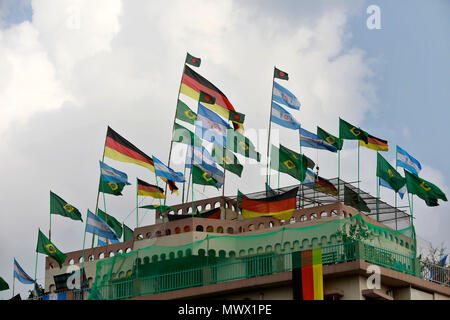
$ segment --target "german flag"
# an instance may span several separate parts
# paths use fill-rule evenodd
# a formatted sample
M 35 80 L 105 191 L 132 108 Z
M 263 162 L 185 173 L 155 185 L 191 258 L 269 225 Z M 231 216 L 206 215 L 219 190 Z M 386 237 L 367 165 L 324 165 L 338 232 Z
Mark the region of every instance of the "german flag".
M 149 184 L 143 180 L 137 179 L 138 186 L 137 193 L 137 194 L 141 196 L 149 196 L 157 199 L 162 198 L 160 199 L 164 199 L 167 197 L 164 195 L 164 191 L 163 189 L 153 185 Z
M 298 187 L 295 188 L 282 194 L 260 199 L 250 199 L 247 197 L 241 197 L 241 209 L 243 218 L 246 219 L 264 216 L 272 216 L 280 220 L 288 220 L 292 218 L 292 213 L 296 208 L 296 196 L 298 191 Z
M 197 212 L 197 217 L 203 218 L 216 219 L 220 219 L 221 210 L 220 207 L 219 208 L 215 208 L 205 212 L 199 213 L 201 212 Z
M 229 119 L 229 111 L 235 111 L 233 106 L 225 95 L 215 86 L 205 78 L 196 72 L 186 65 L 184 73 L 182 78 L 181 93 L 182 93 L 198 101 L 200 96 L 201 91 L 212 96 L 212 98 L 215 98 L 215 103 L 206 105 L 208 108 L 214 111 L 226 119 Z M 237 123 L 233 121 L 233 125 L 235 129 L 243 129 L 242 124 Z
M 388 151 L 388 141 L 378 138 L 375 137 L 369 134 L 368 137 L 368 141 L 367 145 L 364 141 L 360 140 L 359 141 L 359 145 L 371 149 L 379 151 Z
M 330 182 L 326 179 L 319 176 L 316 176 L 315 181 L 315 189 L 319 191 L 330 195 L 334 195 L 334 196 L 338 195 L 338 191 L 336 187 Z
M 136 164 L 147 168 L 154 172 L 153 159 L 140 150 L 108 126 L 106 142 L 105 147 L 105 156 L 112 159 L 123 162 L 127 162 Z
M 292 253 L 292 275 L 293 297 L 294 300 L 323 300 L 323 276 L 322 253 L 322 248 L 316 248 L 311 250 L 297 251 Z
M 179 190 L 174 181 L 166 179 L 167 178 L 163 177 L 160 176 L 161 179 L 168 184 L 170 190 L 172 194 L 175 193 L 177 195 L 179 195 Z

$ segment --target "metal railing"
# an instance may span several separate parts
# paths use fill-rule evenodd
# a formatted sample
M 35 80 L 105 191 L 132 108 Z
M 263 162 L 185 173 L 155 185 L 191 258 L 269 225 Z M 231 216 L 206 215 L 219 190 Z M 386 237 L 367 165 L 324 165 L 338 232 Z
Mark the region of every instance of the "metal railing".
M 420 263 L 421 271 L 421 275 L 423 279 L 443 285 L 448 286 L 450 287 L 450 269 L 448 268 L 436 265 L 429 262 L 421 261 Z

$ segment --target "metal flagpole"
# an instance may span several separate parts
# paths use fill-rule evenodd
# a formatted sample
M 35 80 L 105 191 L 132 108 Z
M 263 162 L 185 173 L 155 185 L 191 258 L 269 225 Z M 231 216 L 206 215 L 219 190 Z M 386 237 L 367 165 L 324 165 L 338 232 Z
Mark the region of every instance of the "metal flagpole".
M 360 191 L 360 183 L 359 179 L 360 175 L 360 148 L 359 139 L 358 142 L 358 203 L 360 200 L 360 195 L 359 197 Z
M 36 283 L 37 277 L 37 273 L 38 257 L 38 252 L 36 252 L 36 256 L 35 267 L 35 277 L 34 275 L 35 284 L 34 284 L 36 288 L 37 285 L 37 281 Z
M 396 230 L 398 230 L 397 219 L 397 191 L 395 191 L 395 218 Z M 397 151 L 396 154 L 396 171 L 398 171 L 397 160 Z
M 194 193 L 193 178 L 192 180 L 192 189 L 191 187 L 192 191 L 191 189 L 192 195 L 192 219 L 194 216 Z M 190 165 L 192 165 L 191 168 L 191 176 L 192 174 L 192 169 L 193 164 Z
M 379 177 L 376 177 L 376 182 L 377 198 L 377 220 L 379 223 L 379 204 L 380 192 Z
M 82 266 L 81 271 L 82 273 L 84 269 L 85 255 L 85 243 L 86 233 L 88 218 L 86 215 L 86 220 L 84 234 L 83 241 L 83 245 L 82 262 Z M 81 279 L 83 279 L 82 274 L 81 275 Z M 81 280 L 80 281 L 81 283 Z
M 51 196 L 50 198 L 50 208 L 49 213 L 50 211 L 49 217 L 50 221 L 49 222 L 49 239 L 51 242 Z
M 103 193 L 104 208 L 105 216 L 105 222 L 107 225 L 107 214 L 106 201 L 104 191 Z M 107 247 L 106 249 L 108 250 L 108 247 L 109 239 L 106 238 L 106 247 Z M 94 213 L 97 214 L 97 213 L 98 212 Z
M 158 177 L 156 173 L 156 168 L 154 172 L 155 174 L 155 178 L 157 186 L 158 191 L 159 190 L 158 181 L 157 177 Z M 161 214 L 163 224 L 165 225 L 165 221 L 164 217 L 163 212 L 162 213 L 159 209 L 160 213 L 160 216 Z M 158 197 L 160 205 L 160 206 L 162 205 L 161 202 L 161 197 L 159 191 L 158 193 Z M 156 219 L 156 211 L 158 211 L 158 209 L 156 209 L 155 212 L 155 221 Z M 167 184 L 166 185 L 167 187 Z M 165 230 L 165 227 L 164 228 Z
M 340 150 L 338 150 L 338 201 L 340 201 Z
M 272 88 L 270 104 L 269 126 L 268 136 L 267 151 L 267 155 L 266 174 L 266 182 L 270 188 L 269 171 L 269 166 L 270 146 L 270 137 L 271 131 L 272 113 L 272 109 L 273 93 L 275 74 L 275 65 L 274 68 L 272 83 Z
M 176 118 L 177 111 L 178 105 L 178 101 L 180 96 L 182 83 L 183 76 L 185 72 L 186 62 L 186 58 L 184 63 L 182 75 L 180 81 L 179 89 L 177 97 L 175 113 L 173 122 L 172 127 L 172 136 L 171 140 L 169 153 L 168 160 L 168 167 L 170 167 L 171 161 L 171 157 L 173 145 L 173 139 L 174 129 Z M 167 195 L 167 187 L 168 183 L 166 183 L 164 195 L 165 194 Z M 164 205 L 166 204 L 167 196 L 164 200 Z
M 14 297 L 15 287 L 15 282 L 14 267 L 13 269 L 13 286 L 12 293 L 12 297 Z M 15 260 L 15 257 L 14 258 Z
M 136 229 L 138 226 L 138 179 L 136 176 Z M 158 188 L 158 192 L 159 194 L 159 190 Z
M 224 199 L 225 189 L 225 185 L 226 169 L 227 162 L 226 159 L 226 151 L 224 146 L 223 149 L 223 155 L 222 160 L 224 163 L 224 179 L 222 189 L 222 196 Z

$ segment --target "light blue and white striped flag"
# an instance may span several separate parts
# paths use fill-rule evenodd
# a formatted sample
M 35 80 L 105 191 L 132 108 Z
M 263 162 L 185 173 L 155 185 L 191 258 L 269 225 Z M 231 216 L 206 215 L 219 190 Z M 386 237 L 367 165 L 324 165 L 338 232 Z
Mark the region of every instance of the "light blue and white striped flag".
M 273 100 L 277 102 L 285 105 L 293 109 L 298 110 L 300 109 L 300 103 L 299 101 L 294 94 L 293 94 L 288 90 L 276 82 L 274 80 L 273 87 Z
M 296 119 L 287 111 L 279 105 L 276 103 L 272 101 L 272 110 L 271 121 L 281 126 L 291 129 L 296 130 L 300 128 L 300 123 L 298 123 Z
M 18 279 L 21 283 L 26 284 L 31 284 L 35 282 L 21 267 L 18 263 L 14 257 L 14 277 Z
M 98 216 L 94 214 L 89 210 L 87 210 L 87 219 L 86 232 L 92 233 L 96 235 L 100 238 L 104 238 L 110 240 L 113 244 L 113 240 L 119 242 L 119 240 L 113 230 L 107 225 L 105 221 Z
M 185 182 L 185 178 L 181 172 L 177 172 L 167 166 L 160 161 L 160 160 L 153 156 L 154 167 L 155 169 L 155 173 L 157 176 L 161 176 L 169 180 L 171 180 L 177 182 Z
M 396 148 L 396 162 L 397 166 L 402 167 L 413 173 L 417 175 L 419 175 L 419 171 L 421 170 L 421 165 L 418 160 L 417 160 L 411 156 L 404 150 L 397 145 Z
M 103 181 L 118 183 L 124 183 L 128 185 L 130 185 L 130 184 L 127 180 L 127 174 L 118 170 L 115 169 L 107 165 L 104 162 L 100 161 L 101 175 L 101 177 Z

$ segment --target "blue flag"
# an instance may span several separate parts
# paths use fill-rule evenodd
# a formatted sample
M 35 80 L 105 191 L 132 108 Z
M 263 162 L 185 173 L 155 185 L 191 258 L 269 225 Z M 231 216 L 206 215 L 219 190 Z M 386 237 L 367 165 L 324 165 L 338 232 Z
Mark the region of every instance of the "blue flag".
M 315 184 L 315 174 L 312 170 L 308 169 L 307 168 L 305 176 L 305 180 L 302 183 L 302 184 L 306 184 L 314 186 Z
M 94 214 L 89 210 L 87 210 L 87 219 L 86 232 L 95 234 L 96 235 L 102 238 L 110 239 L 109 240 L 113 241 L 119 241 L 114 231 L 107 225 L 105 221 L 98 216 Z
M 115 169 L 107 165 L 104 162 L 100 161 L 101 175 L 101 179 L 104 181 L 118 183 L 124 183 L 128 185 L 130 185 L 130 184 L 127 180 L 127 174 L 118 170 Z
M 277 102 L 285 105 L 293 109 L 299 110 L 300 108 L 300 103 L 294 94 L 293 94 L 288 90 L 276 82 L 274 80 L 273 87 L 273 100 Z
M 327 150 L 333 152 L 337 152 L 337 148 L 327 142 L 315 134 L 301 128 L 299 128 L 300 136 L 300 145 L 304 147 Z
M 394 190 L 389 184 L 389 183 L 384 180 L 385 179 L 379 178 L 379 182 L 380 186 L 382 186 L 392 190 Z M 405 194 L 407 190 L 406 187 L 406 183 L 398 192 L 399 196 L 400 194 L 401 199 L 403 199 L 404 195 Z
M 296 130 L 300 128 L 300 124 L 297 121 L 291 114 L 275 102 L 272 102 L 272 110 L 271 121 L 281 126 L 291 129 Z
M 421 170 L 421 164 L 416 159 L 411 156 L 404 150 L 397 145 L 396 150 L 396 162 L 397 166 L 402 167 L 413 173 L 417 175 L 419 175 L 419 171 Z
M 229 126 L 219 115 L 212 111 L 208 109 L 200 103 L 198 103 L 198 107 L 197 118 L 195 122 L 195 134 L 199 137 L 207 141 L 212 142 L 218 144 L 222 146 L 226 146 L 227 130 Z
M 192 163 L 205 171 L 211 175 L 217 182 L 217 187 L 220 188 L 223 184 L 224 180 L 224 176 L 223 171 L 218 168 L 216 163 L 214 159 L 208 151 L 204 146 L 200 147 L 190 146 L 187 151 L 186 162 L 186 168 L 192 168 Z
M 160 160 L 153 156 L 154 167 L 155 169 L 155 173 L 157 176 L 161 176 L 169 180 L 171 180 L 177 182 L 185 182 L 184 176 L 181 172 L 177 172 L 163 164 Z
M 21 267 L 18 263 L 14 257 L 14 277 L 18 279 L 21 283 L 26 284 L 31 284 L 35 282 Z

